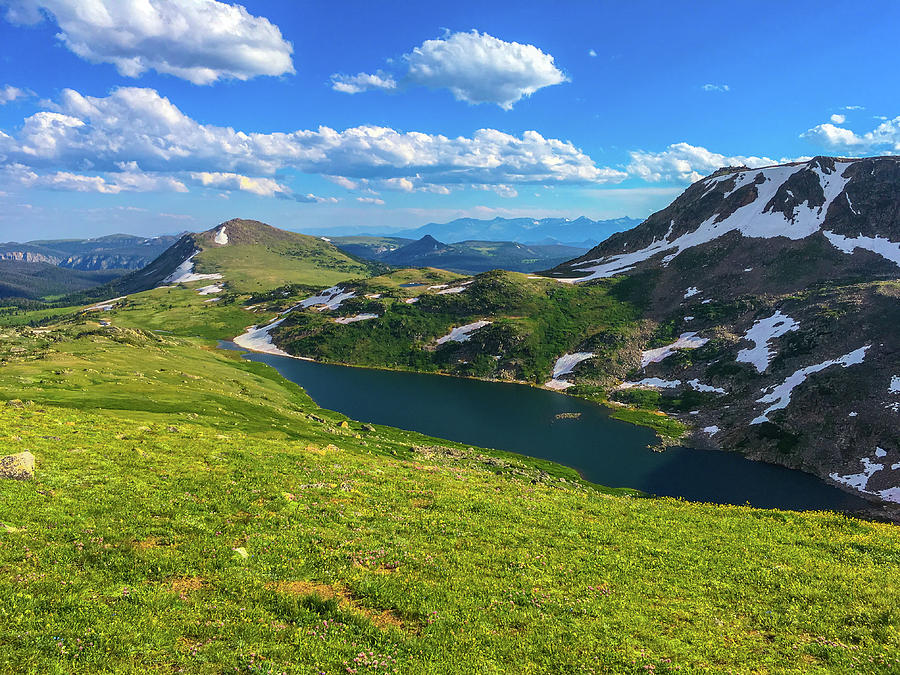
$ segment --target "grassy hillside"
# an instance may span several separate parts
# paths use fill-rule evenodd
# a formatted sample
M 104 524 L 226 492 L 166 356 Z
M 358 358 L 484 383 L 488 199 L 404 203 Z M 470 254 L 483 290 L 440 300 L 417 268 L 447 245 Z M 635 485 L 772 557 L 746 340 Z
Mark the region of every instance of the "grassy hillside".
M 278 229 L 258 221 L 233 219 L 202 233 L 185 235 L 148 266 L 88 293 L 68 298 L 70 304 L 89 302 L 148 290 L 167 283 L 166 279 L 193 253 L 194 272 L 202 274 L 223 274 L 228 289 L 240 293 L 260 292 L 284 284 L 329 285 L 349 279 L 366 277 L 387 269 L 384 265 L 363 261 L 345 253 L 330 243 L 318 238 Z M 228 236 L 225 243 L 216 243 L 216 232 L 224 230 Z
M 511 272 L 495 271 L 445 284 L 456 286 L 471 281 L 460 293 L 440 293 L 445 288 L 398 288 L 391 285 L 392 274 L 352 284 L 358 297 L 343 302 L 338 311 L 322 312 L 314 309 L 293 311 L 274 332 L 277 342 L 293 353 L 329 361 L 443 372 L 469 376 L 496 377 L 541 383 L 549 379 L 555 359 L 588 339 L 602 349 L 604 344 L 623 346 L 640 334 L 639 308 L 627 298 L 627 287 L 618 280 L 592 286 L 572 286 Z M 486 319 L 493 323 L 475 332 L 467 342 L 448 342 L 440 346 L 435 342 L 454 327 Z M 380 318 L 348 325 L 335 324 L 333 317 L 360 313 L 377 313 Z M 608 348 L 609 358 L 602 367 L 612 370 L 619 368 L 613 348 Z M 413 305 L 403 301 L 410 297 L 419 297 Z M 373 300 L 364 296 L 380 293 L 382 297 Z M 442 286 L 436 280 L 429 285 Z
M 363 425 L 318 408 L 302 391 L 265 367 L 212 348 L 209 342 L 119 327 L 120 310 L 104 313 L 110 327 L 80 317 L 40 329 L 4 326 L 0 343 L 0 393 L 11 401 L 0 409 L 0 439 L 10 452 L 28 449 L 38 457 L 35 480 L 0 484 L 0 670 L 11 672 L 457 673 L 462 672 L 896 672 L 900 665 L 900 538 L 895 527 L 824 513 L 794 513 L 640 498 L 587 486 L 566 469 L 383 427 Z

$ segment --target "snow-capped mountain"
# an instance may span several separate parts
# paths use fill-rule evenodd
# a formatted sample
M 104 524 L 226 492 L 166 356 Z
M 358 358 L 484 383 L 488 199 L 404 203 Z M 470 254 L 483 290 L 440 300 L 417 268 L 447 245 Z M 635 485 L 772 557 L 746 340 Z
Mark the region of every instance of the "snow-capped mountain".
M 658 393 L 660 405 L 695 428 L 694 441 L 811 472 L 845 488 L 885 502 L 900 503 L 900 219 L 900 157 L 852 159 L 818 157 L 809 161 L 764 168 L 728 167 L 694 183 L 668 207 L 631 230 L 613 236 L 583 256 L 558 267 L 549 274 L 569 283 L 614 283 L 607 277 L 628 277 L 616 288 L 644 309 L 649 336 L 623 383 L 605 383 L 614 399 L 634 403 L 649 391 Z
M 739 167 L 724 168 L 693 184 L 667 208 L 654 214 L 634 229 L 611 236 L 584 256 L 557 268 L 557 276 L 576 276 L 583 280 L 607 277 L 644 268 L 648 265 L 667 265 L 687 251 L 726 239 L 730 242 L 740 241 L 742 247 L 759 249 L 775 239 L 779 246 L 798 251 L 812 243 L 828 243 L 836 251 L 856 259 L 842 261 L 840 267 L 865 268 L 868 272 L 889 274 L 900 266 L 900 202 L 897 191 L 900 180 L 900 157 L 856 159 L 817 157 L 807 162 L 787 164 L 758 169 Z M 770 258 L 761 254 L 761 263 L 766 264 Z

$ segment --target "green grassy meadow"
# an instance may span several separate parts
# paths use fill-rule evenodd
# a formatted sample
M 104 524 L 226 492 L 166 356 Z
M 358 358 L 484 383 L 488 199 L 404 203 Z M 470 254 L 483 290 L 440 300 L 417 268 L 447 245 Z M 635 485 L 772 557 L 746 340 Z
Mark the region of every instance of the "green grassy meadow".
M 0 668 L 7 672 L 262 672 L 266 673 L 647 672 L 897 672 L 900 643 L 900 544 L 894 527 L 827 513 L 795 513 L 698 504 L 609 493 L 523 458 L 471 448 L 393 429 L 360 424 L 319 409 L 302 391 L 266 368 L 196 341 L 76 323 L 45 333 L 4 329 L 22 351 L 3 354 L 2 391 L 14 400 L 0 409 L 0 439 L 9 451 L 30 450 L 38 457 L 35 480 L 0 484 Z

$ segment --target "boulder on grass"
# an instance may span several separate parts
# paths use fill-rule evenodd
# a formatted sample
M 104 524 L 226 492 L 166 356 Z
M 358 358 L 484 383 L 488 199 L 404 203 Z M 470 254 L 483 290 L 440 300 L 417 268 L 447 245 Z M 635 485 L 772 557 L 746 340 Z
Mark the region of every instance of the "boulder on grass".
M 35 458 L 31 452 L 26 451 L 21 453 L 0 457 L 0 479 L 28 480 L 33 477 Z

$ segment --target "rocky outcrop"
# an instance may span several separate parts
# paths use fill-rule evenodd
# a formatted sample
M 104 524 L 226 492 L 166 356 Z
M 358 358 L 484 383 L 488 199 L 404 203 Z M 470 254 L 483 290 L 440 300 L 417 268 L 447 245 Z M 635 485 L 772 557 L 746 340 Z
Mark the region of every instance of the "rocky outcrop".
M 28 480 L 33 477 L 35 465 L 35 456 L 30 452 L 26 451 L 19 453 L 0 457 L 0 479 L 24 480 Z

